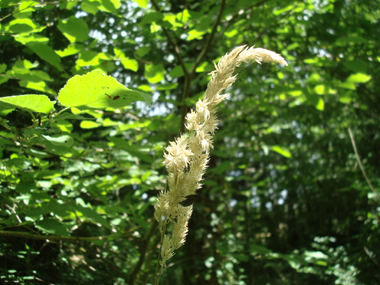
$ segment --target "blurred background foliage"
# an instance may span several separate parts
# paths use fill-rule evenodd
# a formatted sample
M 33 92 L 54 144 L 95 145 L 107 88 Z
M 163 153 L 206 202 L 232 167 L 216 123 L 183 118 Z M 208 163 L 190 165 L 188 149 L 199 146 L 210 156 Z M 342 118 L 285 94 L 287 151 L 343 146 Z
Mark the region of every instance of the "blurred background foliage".
M 378 0 L 287 0 L 187 1 L 107 0 L 57 1 L 1 0 L 0 8 L 0 97 L 27 94 L 46 94 L 53 100 L 69 78 L 99 69 L 129 87 L 152 94 L 152 106 L 140 102 L 125 108 L 100 110 L 66 111 L 54 117 L 64 107 L 56 105 L 56 111 L 48 116 L 35 114 L 40 123 L 33 128 L 30 114 L 19 111 L 7 112 L 0 106 L 0 218 L 0 278 L 2 282 L 28 284 L 153 284 L 158 251 L 159 234 L 153 219 L 153 207 L 156 195 L 165 186 L 165 171 L 161 164 L 164 147 L 180 132 L 184 115 L 203 94 L 214 64 L 224 54 L 240 44 L 254 45 L 281 53 L 289 63 L 288 67 L 253 64 L 239 68 L 239 81 L 229 90 L 230 96 L 219 108 L 220 123 L 203 188 L 188 201 L 195 204 L 186 245 L 178 251 L 161 278 L 161 284 L 380 284 L 380 201 L 379 196 L 380 96 L 380 5 Z

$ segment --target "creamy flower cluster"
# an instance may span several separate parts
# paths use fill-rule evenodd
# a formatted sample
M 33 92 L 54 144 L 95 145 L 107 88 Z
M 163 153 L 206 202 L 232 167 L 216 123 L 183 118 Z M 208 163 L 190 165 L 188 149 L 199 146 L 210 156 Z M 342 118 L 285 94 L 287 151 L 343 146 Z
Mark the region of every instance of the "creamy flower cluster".
M 223 90 L 231 86 L 235 81 L 237 76 L 233 75 L 234 69 L 244 62 L 255 61 L 260 64 L 263 62 L 274 62 L 287 65 L 286 61 L 278 54 L 265 49 L 242 46 L 240 46 L 222 57 L 216 66 L 216 70 L 211 73 L 211 79 L 207 87 L 203 100 L 199 100 L 196 105 L 196 110 L 191 110 L 186 117 L 186 127 L 188 132 L 182 135 L 168 146 L 164 155 L 165 159 L 163 163 L 168 171 L 168 185 L 167 189 L 159 194 L 157 202 L 155 206 L 155 218 L 160 224 L 160 229 L 162 237 L 161 246 L 161 270 L 165 265 L 167 260 L 174 256 L 174 251 L 183 245 L 188 231 L 188 221 L 192 213 L 192 206 L 182 206 L 181 204 L 189 195 L 194 195 L 201 186 L 200 182 L 207 166 L 210 148 L 213 148 L 213 136 L 217 128 L 216 106 L 226 98 L 227 94 L 220 94 Z M 168 223 L 173 223 L 173 229 L 170 235 L 166 233 Z

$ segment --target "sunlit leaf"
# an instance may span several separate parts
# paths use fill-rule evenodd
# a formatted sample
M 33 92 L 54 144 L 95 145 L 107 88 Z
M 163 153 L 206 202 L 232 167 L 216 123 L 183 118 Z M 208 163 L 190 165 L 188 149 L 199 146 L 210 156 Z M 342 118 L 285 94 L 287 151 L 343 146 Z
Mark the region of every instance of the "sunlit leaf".
M 163 80 L 164 78 L 165 69 L 164 68 L 162 64 L 156 64 L 158 65 L 150 64 L 145 64 L 145 68 L 144 75 L 146 79 L 147 79 L 149 83 L 157 83 Z
M 285 157 L 289 158 L 293 156 L 291 155 L 290 151 L 285 148 L 281 146 L 275 145 L 277 146 L 271 146 L 270 149 L 280 154 Z
M 12 110 L 16 108 L 32 112 L 43 113 L 47 113 L 51 112 L 54 108 L 54 101 L 50 101 L 48 97 L 44 95 L 21 95 L 17 96 L 4 97 L 0 98 L 0 110 Z
M 357 73 L 349 76 L 346 80 L 346 82 L 357 83 L 365 83 L 369 81 L 372 77 L 369 75 L 362 73 Z
M 96 70 L 81 76 L 77 75 L 70 79 L 68 81 L 64 87 L 59 91 L 58 101 L 63 105 L 67 107 L 103 109 L 109 107 L 118 108 L 126 106 L 136 101 L 144 101 L 148 103 L 150 102 L 149 96 L 143 92 L 133 91 L 116 81 L 116 79 L 110 76 L 104 75 L 101 71 Z

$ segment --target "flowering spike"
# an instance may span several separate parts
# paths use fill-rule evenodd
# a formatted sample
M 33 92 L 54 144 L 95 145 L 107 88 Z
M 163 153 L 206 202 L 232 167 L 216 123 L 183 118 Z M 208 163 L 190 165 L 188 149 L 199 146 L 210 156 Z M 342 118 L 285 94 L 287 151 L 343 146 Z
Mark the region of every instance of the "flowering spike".
M 220 103 L 225 99 L 227 95 L 221 95 L 221 92 L 232 85 L 237 78 L 237 75 L 233 75 L 234 70 L 244 62 L 255 61 L 260 64 L 263 62 L 274 62 L 286 65 L 288 64 L 279 54 L 265 49 L 244 46 L 240 46 L 223 56 L 215 67 L 215 71 L 210 73 L 211 79 L 207 86 L 203 99 L 196 102 L 196 110 L 191 110 L 186 116 L 186 127 L 190 134 L 180 136 L 166 148 L 164 164 L 168 172 L 168 191 L 160 193 L 155 208 L 155 218 L 160 224 L 160 229 L 162 237 L 161 248 L 161 272 L 165 265 L 166 261 L 174 255 L 174 251 L 183 245 L 188 231 L 188 221 L 192 212 L 192 206 L 184 207 L 180 204 L 189 196 L 195 194 L 195 191 L 201 187 L 200 182 L 207 167 L 210 148 L 213 148 L 212 141 L 214 132 L 217 128 L 216 105 Z M 171 235 L 165 234 L 166 226 L 169 222 L 174 223 L 174 228 Z M 161 218 L 165 215 L 165 219 Z

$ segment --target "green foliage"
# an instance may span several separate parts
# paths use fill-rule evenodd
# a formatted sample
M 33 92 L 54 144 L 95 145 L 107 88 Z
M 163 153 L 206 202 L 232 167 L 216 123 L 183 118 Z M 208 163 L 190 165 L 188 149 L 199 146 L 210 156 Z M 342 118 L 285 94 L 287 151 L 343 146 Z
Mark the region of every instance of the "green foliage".
M 153 217 L 153 204 L 158 191 L 165 188 L 165 172 L 162 166 L 163 147 L 179 133 L 185 113 L 202 97 L 214 62 L 237 45 L 246 44 L 266 48 L 282 54 L 289 64 L 286 69 L 273 65 L 243 67 L 227 101 L 217 110 L 221 121 L 202 189 L 189 202 L 195 205 L 186 244 L 177 253 L 161 278 L 161 284 L 380 284 L 379 221 L 380 217 L 379 196 L 379 107 L 380 42 L 378 1 L 340 0 L 318 1 L 199 1 L 175 2 L 99 0 L 46 2 L 25 0 L 2 0 L 0 4 L 0 255 L 1 261 L 0 282 L 72 284 L 153 284 L 158 252 L 159 235 Z

